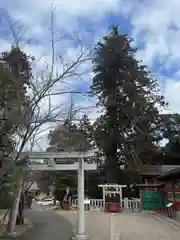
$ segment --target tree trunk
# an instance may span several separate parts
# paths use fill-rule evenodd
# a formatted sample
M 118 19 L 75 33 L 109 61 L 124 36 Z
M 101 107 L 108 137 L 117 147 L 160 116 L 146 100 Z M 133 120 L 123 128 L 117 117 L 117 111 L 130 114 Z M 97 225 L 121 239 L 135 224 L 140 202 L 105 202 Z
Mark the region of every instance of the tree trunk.
M 117 173 L 117 150 L 118 146 L 117 137 L 117 132 L 119 132 L 115 129 L 117 129 L 117 108 L 115 103 L 115 106 L 113 101 L 113 105 L 109 105 L 107 108 L 107 110 L 109 118 L 109 128 L 108 137 L 109 141 L 107 141 L 106 150 L 106 170 L 105 168 L 106 175 L 106 179 L 107 183 L 116 183 L 118 182 Z
M 19 225 L 24 224 L 24 191 L 22 191 L 21 194 L 19 205 L 18 212 L 16 220 L 16 225 Z
M 18 183 L 18 189 L 14 194 L 13 198 L 14 198 L 13 204 L 10 212 L 10 215 L 7 227 L 7 233 L 11 234 L 12 233 L 13 233 L 15 229 L 16 221 L 18 210 L 21 194 L 23 181 L 23 176 L 21 176 Z
M 105 170 L 106 182 L 109 184 L 114 184 L 118 182 L 117 175 L 117 169 L 116 164 L 113 164 L 114 160 L 114 157 L 109 157 L 109 165 L 108 163 Z
M 24 183 L 22 186 L 22 190 L 21 194 L 20 199 L 18 210 L 18 213 L 16 221 L 16 225 L 24 224 L 24 215 L 25 199 L 25 192 Z
M 110 138 L 109 146 L 107 147 L 106 154 L 106 161 L 105 174 L 107 183 L 114 183 L 114 184 L 118 182 L 117 169 L 117 144 L 116 139 L 114 139 L 112 138 L 114 137 Z

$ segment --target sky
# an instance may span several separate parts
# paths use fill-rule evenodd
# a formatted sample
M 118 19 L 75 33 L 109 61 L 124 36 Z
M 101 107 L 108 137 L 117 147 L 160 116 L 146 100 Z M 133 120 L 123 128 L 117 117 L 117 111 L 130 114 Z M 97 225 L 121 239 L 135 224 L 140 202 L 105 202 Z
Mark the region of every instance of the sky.
M 34 56 L 38 62 L 35 72 L 37 72 L 43 68 L 47 62 L 51 65 L 52 57 L 52 33 L 52 9 L 54 9 L 53 25 L 55 42 L 56 67 L 58 71 L 62 71 L 62 56 L 65 63 L 71 63 L 75 60 L 82 49 L 86 49 L 87 58 L 92 45 L 109 32 L 113 25 L 118 25 L 121 32 L 129 34 L 134 40 L 133 45 L 138 49 L 137 54 L 137 59 L 141 60 L 148 66 L 152 73 L 158 80 L 162 94 L 164 95 L 169 106 L 166 112 L 180 112 L 180 71 L 179 67 L 180 61 L 180 50 L 179 46 L 180 34 L 180 1 L 174 0 L 169 0 L 165 1 L 161 0 L 92 0 L 85 2 L 82 0 L 68 0 L 64 1 L 60 0 L 45 0 L 41 1 L 33 0 L 0 0 L 0 52 L 7 50 L 14 41 L 15 34 L 23 50 Z M 66 83 L 57 85 L 56 89 L 61 89 L 84 92 L 89 90 L 92 80 L 92 74 L 90 70 L 91 63 L 87 61 L 78 66 L 79 73 L 86 72 L 79 77 L 71 77 L 66 79 Z M 96 103 L 96 98 L 89 98 L 79 95 L 73 95 L 73 101 L 79 107 L 93 106 L 84 111 L 92 120 L 97 116 Z M 62 103 L 69 103 L 70 98 L 68 94 L 53 97 L 52 101 L 55 105 Z M 13 32 L 7 13 L 13 21 Z

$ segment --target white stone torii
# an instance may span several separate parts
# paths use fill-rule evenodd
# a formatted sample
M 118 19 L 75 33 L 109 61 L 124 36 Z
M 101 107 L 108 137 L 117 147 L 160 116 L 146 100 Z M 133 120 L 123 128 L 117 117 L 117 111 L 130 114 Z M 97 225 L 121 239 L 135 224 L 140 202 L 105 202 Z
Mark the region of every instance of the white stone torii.
M 122 203 L 122 189 L 126 187 L 126 185 L 112 184 L 102 184 L 97 186 L 103 189 L 103 197 L 104 207 L 105 205 L 105 196 L 108 195 L 114 195 L 118 194 L 119 196 L 119 200 L 121 205 Z
M 97 164 L 93 163 L 84 163 L 84 159 L 87 158 L 93 157 L 97 151 L 97 149 L 93 149 L 95 150 L 91 150 L 84 152 L 31 152 L 22 152 L 19 157 L 23 157 L 28 156 L 28 158 L 30 162 L 27 166 L 25 170 L 36 171 L 40 170 L 41 171 L 53 171 L 74 170 L 78 170 L 78 221 L 77 226 L 78 224 L 78 230 L 76 235 L 74 239 L 79 240 L 84 240 L 88 239 L 88 237 L 85 233 L 85 225 L 84 204 L 84 170 L 96 170 L 97 168 Z M 78 162 L 77 162 L 70 164 L 57 164 L 54 159 L 66 159 L 68 163 L 68 159 L 78 159 Z M 41 162 L 45 159 L 49 159 L 48 160 L 47 164 Z
M 46 159 L 51 158 L 49 159 L 56 158 L 61 158 L 59 159 L 68 158 L 73 159 L 82 157 L 84 158 L 93 157 L 97 151 L 97 149 L 92 149 L 94 150 L 83 151 L 85 152 L 79 151 L 75 151 L 63 152 L 65 151 L 59 152 L 22 152 L 20 155 L 20 157 L 29 156 L 31 160 L 32 159 Z

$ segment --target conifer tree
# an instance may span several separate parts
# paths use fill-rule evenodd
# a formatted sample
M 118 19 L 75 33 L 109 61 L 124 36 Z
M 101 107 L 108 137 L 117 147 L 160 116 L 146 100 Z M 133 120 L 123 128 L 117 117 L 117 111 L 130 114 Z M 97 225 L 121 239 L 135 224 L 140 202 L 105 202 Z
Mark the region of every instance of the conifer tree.
M 140 144 L 150 143 L 154 145 L 158 134 L 160 118 L 157 106 L 164 106 L 164 98 L 159 94 L 157 81 L 151 75 L 146 66 L 136 60 L 135 56 L 136 50 L 132 46 L 132 39 L 127 35 L 121 33 L 118 27 L 113 27 L 112 31 L 109 35 L 104 37 L 102 41 L 97 43 L 94 54 L 93 67 L 94 76 L 91 88 L 93 94 L 99 97 L 99 105 L 104 107 L 104 113 L 97 121 L 99 139 L 99 145 L 103 151 L 106 159 L 105 161 L 106 171 L 106 180 L 109 182 L 116 182 L 118 178 L 117 176 L 119 172 L 118 168 L 120 164 L 137 157 L 141 150 Z

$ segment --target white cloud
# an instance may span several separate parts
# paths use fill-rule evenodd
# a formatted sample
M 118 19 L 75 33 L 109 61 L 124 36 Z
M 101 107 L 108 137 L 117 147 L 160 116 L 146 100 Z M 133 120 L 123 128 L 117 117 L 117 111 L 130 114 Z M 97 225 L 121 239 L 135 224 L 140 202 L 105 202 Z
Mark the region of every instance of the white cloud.
M 164 90 L 164 93 L 166 98 L 169 103 L 169 108 L 170 112 L 179 112 L 180 114 L 180 83 L 179 81 L 169 80 L 167 85 L 166 86 Z
M 66 63 L 76 58 L 77 52 L 77 48 L 73 39 L 73 34 L 77 33 L 83 38 L 83 48 L 92 43 L 98 40 L 109 31 L 110 23 L 109 26 L 102 25 L 102 20 L 110 14 L 117 16 L 121 16 L 128 17 L 133 27 L 132 31 L 132 35 L 135 40 L 135 43 L 141 47 L 137 53 L 137 57 L 145 62 L 152 70 L 155 76 L 157 76 L 162 86 L 161 89 L 169 103 L 170 110 L 180 112 L 179 102 L 180 100 L 179 94 L 180 88 L 179 79 L 180 81 L 179 69 L 177 68 L 180 57 L 179 43 L 180 35 L 180 2 L 176 0 L 167 1 L 159 0 L 144 1 L 138 0 L 93 0 L 85 2 L 82 0 L 68 0 L 64 1 L 60 0 L 53 0 L 53 7 L 56 7 L 54 20 L 55 30 L 55 39 L 59 40 L 60 37 L 65 36 L 60 42 L 58 40 L 55 53 L 57 57 L 56 62 L 56 68 L 59 72 L 63 70 L 58 56 L 64 54 L 64 59 Z M 33 0 L 29 1 L 19 0 L 14 1 L 10 0 L 1 0 L 1 8 L 7 10 L 14 20 L 19 20 L 26 30 L 24 37 L 22 42 L 26 43 L 23 49 L 37 58 L 35 59 L 41 59 L 36 68 L 36 72 L 44 68 L 45 62 L 51 63 L 52 59 L 51 38 L 51 12 L 52 2 L 48 0 L 41 1 Z M 55 90 L 68 90 L 81 89 L 82 85 L 87 89 L 91 82 L 92 74 L 88 73 L 83 76 L 83 78 L 73 77 L 67 79 L 67 84 L 57 84 Z M 75 101 L 78 106 L 84 106 L 95 105 L 96 100 L 75 97 Z M 69 102 L 69 96 L 62 95 L 51 98 L 53 106 L 63 103 Z M 0 51 L 5 50 L 10 43 L 3 38 L 4 30 L 1 26 L 0 31 Z M 177 69 L 175 73 L 168 77 L 161 72 L 163 68 L 169 72 L 175 65 Z M 90 109 L 85 111 L 92 119 L 97 115 L 96 109 Z M 90 61 L 79 66 L 78 72 L 91 67 Z M 157 65 L 154 70 L 154 60 L 158 60 L 161 65 Z M 0 21 L 2 21 L 2 14 L 0 14 Z M 84 23 L 87 27 L 81 27 Z
M 133 27 L 132 35 L 135 40 L 135 44 L 141 43 L 143 47 L 139 50 L 137 54 L 138 58 L 144 61 L 152 70 L 154 74 L 158 79 L 163 87 L 161 89 L 166 98 L 169 103 L 169 108 L 171 112 L 180 112 L 180 108 L 179 104 L 180 100 L 179 94 L 180 88 L 179 82 L 180 78 L 179 72 L 180 50 L 179 46 L 180 32 L 180 17 L 179 13 L 180 9 L 180 2 L 175 0 L 170 1 L 154 0 L 149 1 L 139 1 L 139 5 L 135 8 L 131 18 L 131 23 Z M 167 72 L 170 72 L 169 77 L 165 76 Z M 156 66 L 154 64 L 156 60 Z
M 168 58 L 171 60 L 180 59 L 180 52 L 178 48 L 179 44 L 180 33 L 179 29 L 180 23 L 180 17 L 179 13 L 180 7 L 180 2 L 175 0 L 165 2 L 161 0 L 158 1 L 154 0 L 151 1 L 141 1 L 139 5 L 135 10 L 132 16 L 131 22 L 134 28 L 133 31 L 133 37 L 136 39 L 141 38 L 141 41 L 143 41 L 145 46 L 141 52 L 141 57 L 145 56 L 144 57 L 146 61 L 151 63 L 154 57 L 159 56 Z

